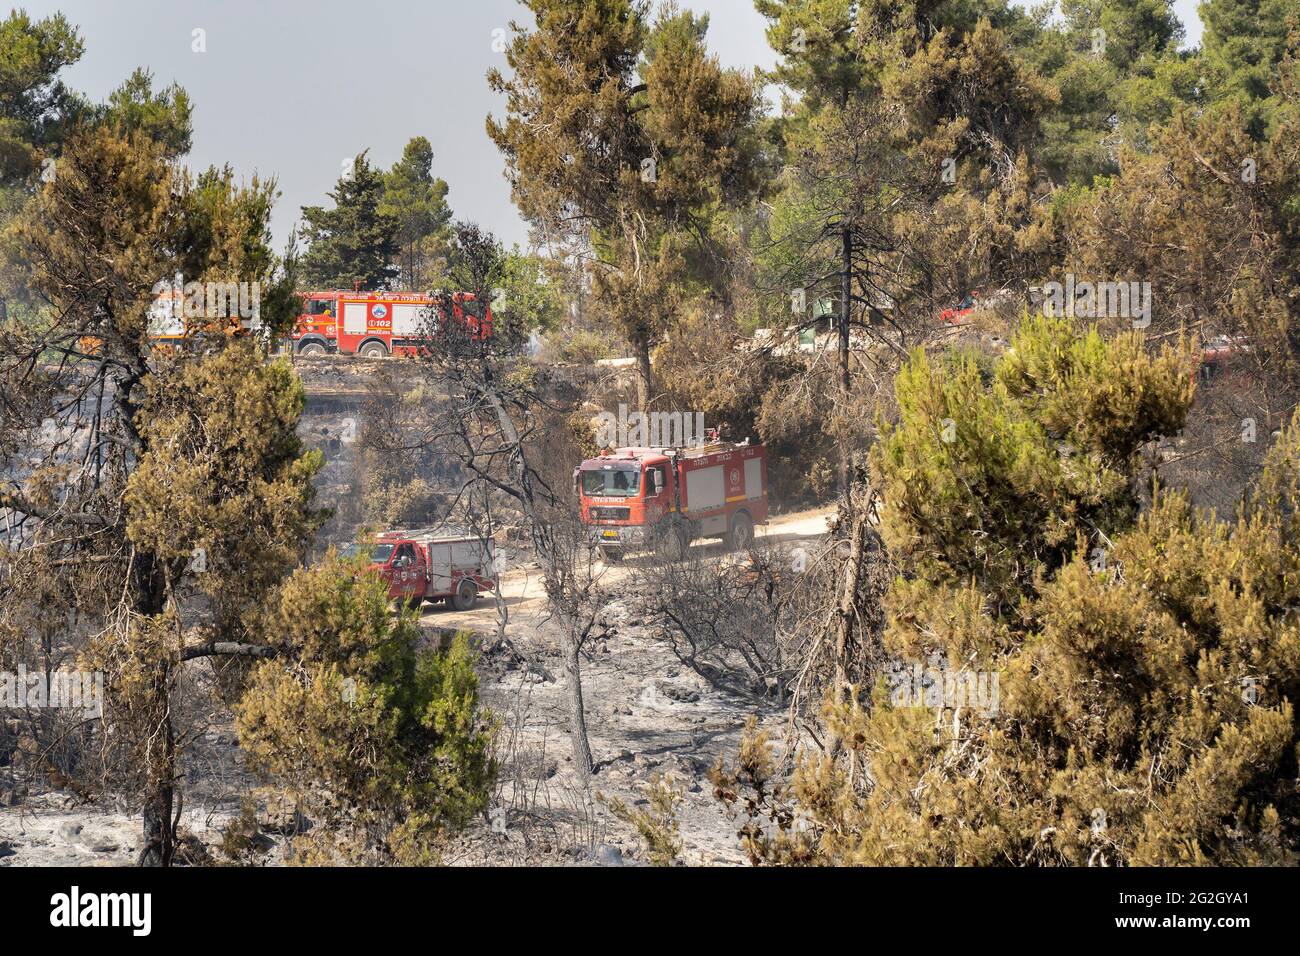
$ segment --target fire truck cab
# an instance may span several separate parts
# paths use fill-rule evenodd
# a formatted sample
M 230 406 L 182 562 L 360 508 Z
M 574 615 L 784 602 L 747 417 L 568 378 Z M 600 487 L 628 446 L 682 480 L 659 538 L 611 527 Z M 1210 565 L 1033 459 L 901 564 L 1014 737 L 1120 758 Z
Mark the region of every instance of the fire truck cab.
M 426 531 L 392 531 L 379 535 L 375 540 L 369 558 L 370 565 L 389 585 L 389 599 L 415 609 L 426 601 L 443 600 L 457 610 L 469 610 L 477 600 L 479 593 L 496 587 L 496 562 L 494 542 L 466 534 Z M 355 554 L 358 547 L 354 545 L 344 551 L 345 556 Z
M 304 306 L 291 339 L 294 352 L 301 355 L 354 354 L 369 358 L 416 354 L 432 330 L 428 315 L 438 301 L 434 296 L 410 293 L 333 290 L 301 294 Z M 453 293 L 452 298 L 453 320 L 466 325 L 476 339 L 486 339 L 492 335 L 492 317 L 490 308 L 485 302 L 480 311 L 475 295 L 468 293 Z
M 582 520 L 592 528 L 593 539 L 607 560 L 618 561 L 629 551 L 655 550 L 671 561 L 684 557 L 691 542 L 697 538 L 722 537 L 730 549 L 743 550 L 752 545 L 755 525 L 765 523 L 768 515 L 766 456 L 764 446 L 717 442 L 700 447 L 680 448 L 629 447 L 612 450 L 596 458 L 584 460 L 574 473 L 574 489 L 580 500 Z

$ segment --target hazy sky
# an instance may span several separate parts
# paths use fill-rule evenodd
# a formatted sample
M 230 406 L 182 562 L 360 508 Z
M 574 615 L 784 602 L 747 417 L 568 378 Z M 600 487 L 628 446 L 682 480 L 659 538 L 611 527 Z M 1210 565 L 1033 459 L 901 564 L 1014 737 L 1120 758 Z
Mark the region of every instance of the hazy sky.
M 494 33 L 527 13 L 515 0 L 48 0 L 10 0 L 38 18 L 59 9 L 79 28 L 87 46 L 83 59 L 66 74 L 70 85 L 101 101 L 139 65 L 153 70 L 157 84 L 180 82 L 194 102 L 193 168 L 229 162 L 240 175 L 275 175 L 281 191 L 273 224 L 277 245 L 283 242 L 303 205 L 320 204 L 337 180 L 344 161 L 367 147 L 374 163 L 391 166 L 411 136 L 426 135 L 435 152 L 435 174 L 447 179 L 454 216 L 482 223 L 506 242 L 526 243 L 527 232 L 512 206 L 500 156 L 483 128 L 487 112 L 502 113 L 501 101 L 487 87 L 484 74 L 493 64 L 505 68 L 504 55 L 494 50 Z M 681 6 L 710 13 L 710 47 L 727 66 L 770 66 L 775 58 L 764 38 L 765 21 L 753 9 L 752 0 L 680 0 Z M 1191 45 L 1200 41 L 1197 0 L 1176 0 Z M 206 52 L 194 52 L 194 30 L 205 30 Z

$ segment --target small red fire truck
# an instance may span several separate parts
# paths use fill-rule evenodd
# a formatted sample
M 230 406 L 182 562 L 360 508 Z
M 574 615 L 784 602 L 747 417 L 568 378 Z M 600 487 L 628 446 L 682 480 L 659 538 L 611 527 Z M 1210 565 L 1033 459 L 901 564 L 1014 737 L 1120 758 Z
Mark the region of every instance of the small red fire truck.
M 304 308 L 291 339 L 294 351 L 304 355 L 353 354 L 374 358 L 398 354 L 408 355 L 417 353 L 429 333 L 428 313 L 438 300 L 430 295 L 390 292 L 333 291 L 303 293 Z M 491 308 L 485 302 L 480 316 L 476 298 L 472 293 L 456 293 L 451 296 L 454 320 L 465 323 L 476 340 L 488 338 L 493 333 Z
M 491 540 L 484 541 L 472 535 L 430 531 L 390 531 L 376 537 L 370 556 L 370 565 L 389 583 L 389 599 L 416 609 L 425 601 L 444 600 L 457 610 L 466 610 L 473 606 L 480 592 L 496 588 L 495 547 Z M 344 550 L 345 557 L 356 554 L 356 545 Z
M 752 544 L 755 525 L 765 523 L 768 515 L 766 455 L 764 446 L 715 442 L 698 447 L 674 448 L 622 447 L 581 463 L 574 473 L 574 488 L 580 499 L 582 520 L 592 527 L 593 536 L 606 560 L 619 561 L 628 550 L 655 549 L 672 561 L 684 556 L 692 539 L 721 536 L 731 549 L 744 550 Z

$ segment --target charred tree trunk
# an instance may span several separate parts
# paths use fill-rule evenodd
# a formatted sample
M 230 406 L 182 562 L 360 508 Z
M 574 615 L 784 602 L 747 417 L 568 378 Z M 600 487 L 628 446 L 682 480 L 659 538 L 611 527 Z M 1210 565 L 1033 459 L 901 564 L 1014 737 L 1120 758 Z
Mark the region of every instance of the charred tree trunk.
M 151 709 L 154 713 L 157 724 L 155 732 L 149 739 L 145 756 L 147 775 L 145 800 L 143 810 L 143 845 L 138 861 L 140 866 L 156 866 L 169 867 L 172 862 L 175 845 L 175 822 L 173 818 L 175 790 L 175 737 L 171 718 L 168 686 L 171 669 L 165 665 L 162 671 L 155 679 L 151 691 Z
M 594 762 L 590 746 L 586 723 L 581 674 L 581 661 L 578 643 L 570 632 L 565 641 L 565 670 L 570 698 L 570 735 L 575 769 L 584 784 L 588 781 L 594 767 Z
M 172 663 L 160 659 L 149 685 L 147 710 L 150 726 L 143 753 L 145 787 L 142 815 L 142 846 L 138 859 L 138 865 L 170 867 L 175 845 L 175 822 L 172 815 L 175 801 L 176 763 L 176 743 L 170 708 Z M 136 612 L 146 618 L 155 617 L 164 611 L 168 599 L 166 577 L 158 561 L 150 556 L 138 555 L 131 570 Z M 142 357 L 137 355 L 136 374 L 120 385 L 119 407 L 122 421 L 131 437 L 137 455 L 143 455 L 146 450 L 136 427 L 139 407 L 134 397 L 135 387 L 143 378 L 147 368 Z
M 853 634 L 858 617 L 858 596 L 862 581 L 865 559 L 868 511 L 864 509 L 855 516 L 851 532 L 848 558 L 844 567 L 844 575 L 836 615 L 835 662 L 835 695 L 838 700 L 848 685 L 848 659 L 853 639 Z
M 827 627 L 834 635 L 833 683 L 830 690 L 836 702 L 844 701 L 853 688 L 869 687 L 876 676 L 881 654 L 880 637 L 884 624 L 880 611 L 880 602 L 883 594 L 879 569 L 873 565 L 879 558 L 882 544 L 872 522 L 876 498 L 869 488 L 862 488 L 856 507 L 852 499 L 841 510 L 841 517 L 852 514 L 849 538 L 849 552 L 844 564 L 836 602 Z M 829 742 L 830 755 L 837 757 L 844 754 L 844 741 L 835 734 Z M 857 752 L 849 754 L 849 779 L 855 779 L 859 769 Z M 869 696 L 865 705 L 870 706 Z
M 841 228 L 842 248 L 841 305 L 838 327 L 841 401 L 846 409 L 850 398 L 851 376 L 849 360 L 851 299 L 852 291 L 852 259 L 853 243 L 851 230 L 847 224 Z M 847 441 L 840 440 L 839 445 L 839 459 L 838 482 L 840 495 L 847 500 L 850 493 L 850 451 Z
M 513 466 L 517 469 L 518 501 L 530 528 L 536 556 L 545 580 L 548 597 L 554 606 L 562 603 L 556 552 L 537 510 L 531 473 L 525 461 L 519 432 L 497 393 L 490 388 L 483 394 L 490 405 L 508 445 L 519 450 Z M 565 672 L 570 694 L 570 731 L 574 763 L 585 784 L 594 766 L 585 718 L 580 661 L 580 641 L 575 631 L 575 621 L 561 611 L 559 615 L 565 626 Z
M 648 412 L 653 393 L 652 388 L 652 370 L 650 354 L 650 346 L 647 340 L 641 339 L 636 342 L 635 346 L 638 374 L 638 404 L 642 412 Z

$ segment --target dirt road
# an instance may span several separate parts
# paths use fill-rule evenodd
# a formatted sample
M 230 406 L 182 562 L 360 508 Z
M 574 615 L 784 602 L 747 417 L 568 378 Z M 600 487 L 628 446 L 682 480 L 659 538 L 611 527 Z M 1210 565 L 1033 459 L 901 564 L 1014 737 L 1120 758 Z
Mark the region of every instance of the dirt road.
M 532 563 L 516 568 L 510 568 L 514 553 L 508 547 L 505 551 L 506 570 L 500 578 L 500 598 L 505 603 L 511 625 L 532 626 L 545 613 L 544 590 L 536 565 Z M 833 516 L 834 509 L 823 508 L 778 516 L 756 529 L 756 542 L 773 544 L 815 539 L 827 532 L 827 520 Z M 484 593 L 473 608 L 464 612 L 457 612 L 441 604 L 426 607 L 421 623 L 427 626 L 479 630 L 490 630 L 496 627 L 498 617 L 497 600 L 491 593 Z M 604 582 L 612 585 L 626 578 L 646 563 L 655 559 L 648 555 L 637 555 L 616 564 L 605 564 Z M 712 538 L 694 543 L 692 548 L 708 555 L 725 553 L 722 544 Z

